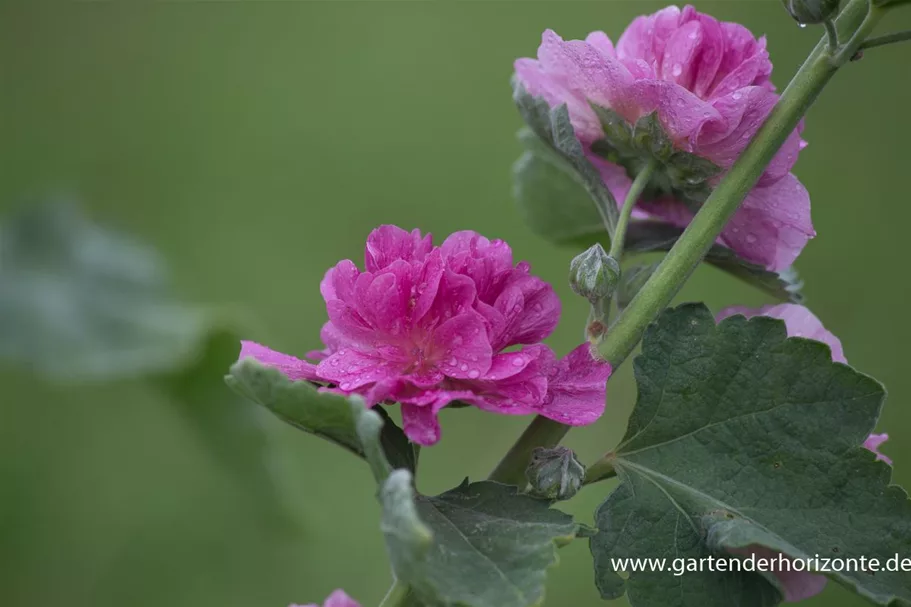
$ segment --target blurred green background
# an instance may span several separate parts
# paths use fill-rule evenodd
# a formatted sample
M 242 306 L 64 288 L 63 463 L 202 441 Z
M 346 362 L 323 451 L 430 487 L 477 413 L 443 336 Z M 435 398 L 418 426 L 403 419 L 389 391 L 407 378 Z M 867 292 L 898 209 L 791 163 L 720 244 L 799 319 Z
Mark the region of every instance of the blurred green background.
M 65 193 L 81 199 L 95 219 L 139 236 L 161 250 L 173 268 L 177 291 L 185 300 L 241 306 L 263 327 L 249 336 L 298 355 L 316 346 L 325 314 L 317 284 L 326 269 L 343 257 L 361 260 L 364 237 L 380 222 L 423 228 L 439 237 L 466 227 L 507 240 L 564 298 L 563 322 L 549 343 L 562 354 L 578 342 L 586 309 L 564 284 L 571 252 L 550 246 L 524 228 L 510 198 L 510 166 L 520 152 L 514 134 L 520 124 L 507 86 L 514 58 L 534 54 L 542 30 L 550 26 L 569 39 L 601 28 L 615 39 L 632 17 L 664 6 L 646 0 L 573 2 L 6 2 L 0 13 L 0 212 L 36 195 Z M 330 445 L 266 418 L 270 460 L 289 520 L 265 515 L 204 448 L 175 407 L 141 380 L 79 386 L 54 385 L 20 368 L 0 368 L 0 604 L 11 607 L 62 604 L 72 607 L 265 607 L 320 600 L 340 586 L 368 606 L 378 603 L 390 581 L 368 467 Z M 811 192 L 818 235 L 798 261 L 811 307 L 843 341 L 850 362 L 886 383 L 890 396 L 879 430 L 893 434 L 884 450 L 896 460 L 895 481 L 911 485 L 911 381 L 905 354 L 911 335 L 904 249 L 911 219 L 908 191 L 911 85 L 907 81 L 911 47 L 879 48 L 841 72 L 809 115 L 805 137 L 810 142 L 795 170 Z M 462 409 L 443 412 L 444 440 L 422 454 L 421 490 L 433 492 L 485 475 L 528 421 Z M 697 8 L 768 35 L 777 84 L 782 88 L 822 32 L 798 29 L 776 1 L 700 1 Z M 627 364 L 611 382 L 607 415 L 595 425 L 571 432 L 568 442 L 587 461 L 617 443 L 636 394 Z M 547 605 L 598 606 L 586 542 L 562 549 L 560 566 L 551 572 Z M 709 268 L 702 268 L 679 299 L 707 301 L 711 307 L 764 303 L 763 295 Z M 586 520 L 610 487 L 588 488 L 565 508 Z M 863 603 L 834 585 L 807 605 L 847 607 Z M 911 26 L 911 10 L 886 25 L 890 30 Z

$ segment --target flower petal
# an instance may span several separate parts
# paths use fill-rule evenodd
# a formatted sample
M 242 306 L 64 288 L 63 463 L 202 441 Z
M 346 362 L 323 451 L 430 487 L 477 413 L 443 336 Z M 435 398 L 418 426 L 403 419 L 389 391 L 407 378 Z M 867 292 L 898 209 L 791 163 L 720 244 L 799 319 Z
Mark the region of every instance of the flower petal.
M 717 322 L 736 314 L 740 314 L 748 318 L 755 316 L 766 316 L 783 320 L 789 337 L 802 337 L 819 341 L 828 345 L 831 351 L 832 359 L 837 362 L 846 363 L 842 345 L 839 339 L 824 327 L 822 323 L 808 308 L 795 304 L 786 303 L 774 305 L 768 305 L 755 309 L 739 306 L 734 306 L 723 309 L 716 317 Z
M 827 578 L 823 575 L 810 573 L 803 571 L 794 571 L 792 567 L 790 571 L 774 571 L 770 572 L 778 581 L 782 590 L 784 602 L 797 602 L 805 600 L 822 592 L 827 582 Z M 728 548 L 729 553 L 748 557 L 755 554 L 757 558 L 772 559 L 777 560 L 780 553 L 767 547 L 759 545 L 753 545 L 743 548 Z
M 368 272 L 376 272 L 383 269 L 396 260 L 413 261 L 422 261 L 432 248 L 432 236 L 428 234 L 422 237 L 421 232 L 415 228 L 411 233 L 392 225 L 384 225 L 374 229 L 368 237 L 365 249 L 365 267 Z
M 594 422 L 602 415 L 605 408 L 606 384 L 612 370 L 609 362 L 594 357 L 590 344 L 586 343 L 579 346 L 554 365 L 549 372 L 547 396 L 539 411 L 541 415 L 568 425 L 586 425 Z
M 486 328 L 483 318 L 476 312 L 471 310 L 449 319 L 434 331 L 433 337 L 434 345 L 441 350 L 438 368 L 449 377 L 465 379 L 476 379 L 487 373 L 491 367 L 493 352 L 487 336 Z
M 389 357 L 380 357 L 351 348 L 345 348 L 336 352 L 320 362 L 317 367 L 318 374 L 326 381 L 336 383 L 341 391 L 350 392 L 367 385 L 384 380 L 401 376 L 404 372 L 406 365 L 404 361 Z
M 323 381 L 317 373 L 317 366 L 289 355 L 274 351 L 263 345 L 250 341 L 242 341 L 240 353 L 238 359 L 252 358 L 263 364 L 277 369 L 292 380 Z
M 791 173 L 770 186 L 754 188 L 747 196 L 740 208 L 722 232 L 721 241 L 747 260 L 762 265 L 771 271 L 781 271 L 792 264 L 809 240 L 815 236 L 810 216 L 810 202 L 807 190 Z
M 889 438 L 888 434 L 871 434 L 866 440 L 862 446 L 876 454 L 876 459 L 885 462 L 891 466 L 894 462 L 888 457 L 879 452 L 879 447 Z

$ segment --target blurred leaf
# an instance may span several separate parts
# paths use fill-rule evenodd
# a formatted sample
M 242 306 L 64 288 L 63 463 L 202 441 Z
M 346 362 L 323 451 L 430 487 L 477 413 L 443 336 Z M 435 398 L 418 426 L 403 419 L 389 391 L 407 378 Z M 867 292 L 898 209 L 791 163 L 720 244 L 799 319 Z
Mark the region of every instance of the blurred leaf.
M 165 264 L 155 251 L 123 235 L 94 224 L 74 204 L 58 202 L 32 205 L 7 218 L 0 227 L 0 359 L 24 364 L 58 381 L 106 381 L 144 376 L 155 390 L 161 391 L 217 461 L 231 470 L 242 484 L 244 493 L 269 504 L 272 515 L 279 498 L 270 471 L 265 464 L 266 437 L 256 417 L 258 411 L 227 390 L 222 381 L 223 369 L 236 359 L 240 341 L 225 318 L 208 307 L 179 304 L 169 293 Z
M 57 203 L 29 206 L 0 224 L 0 357 L 28 365 L 43 373 L 62 379 L 109 379 L 175 369 L 191 360 L 213 321 L 209 310 L 178 304 L 167 295 L 166 273 L 161 259 L 150 249 L 126 237 L 94 225 L 82 215 L 74 204 Z
M 246 358 L 233 364 L 224 381 L 239 394 L 265 407 L 282 420 L 299 429 L 323 438 L 343 447 L 361 457 L 366 457 L 359 437 L 352 403 L 363 409 L 365 403 L 357 396 L 348 397 L 328 392 L 320 392 L 315 384 L 305 381 L 292 381 L 277 369 L 264 365 L 252 358 Z M 404 434 L 386 414 L 382 411 L 383 428 L 380 438 L 386 455 L 392 463 L 393 467 L 414 470 L 415 458 L 413 447 Z
M 550 154 L 544 154 L 540 146 L 538 152 L 544 162 L 550 162 L 553 170 L 559 171 L 565 179 L 570 179 L 583 188 L 588 196 L 588 208 L 594 203 L 596 213 L 612 235 L 618 220 L 619 211 L 617 203 L 612 194 L 602 180 L 599 172 L 586 157 L 581 144 L 576 137 L 565 105 L 553 109 L 542 99 L 531 96 L 517 80 L 513 79 L 513 98 L 526 124 Z M 518 166 L 515 170 L 517 192 L 530 193 L 529 205 L 534 205 L 538 202 L 535 188 L 547 185 L 540 178 Z M 522 196 L 517 196 L 521 207 L 525 206 Z M 528 136 L 519 135 L 527 143 Z M 533 214 L 533 208 L 523 213 Z M 527 177 L 530 181 L 525 183 Z
M 774 581 L 753 573 L 689 572 L 678 577 L 669 571 L 629 571 L 628 581 L 619 576 L 611 559 L 631 557 L 705 557 L 733 549 L 757 545 L 803 560 L 818 555 L 843 558 L 878 557 L 883 564 L 896 554 L 911 554 L 911 504 L 902 488 L 889 485 L 891 469 L 861 445 L 875 426 L 885 394 L 881 384 L 845 365 L 833 363 L 827 345 L 800 338 L 787 339 L 784 323 L 778 319 L 731 317 L 716 326 L 710 312 L 701 304 L 689 304 L 663 313 L 647 332 L 634 368 L 640 394 L 625 436 L 611 459 L 622 483 L 596 511 L 595 522 L 600 531 L 591 541 L 597 584 L 605 600 L 626 594 L 634 607 L 772 606 L 781 600 Z M 911 578 L 904 572 L 846 572 L 826 574 L 878 604 L 889 605 L 911 600 Z

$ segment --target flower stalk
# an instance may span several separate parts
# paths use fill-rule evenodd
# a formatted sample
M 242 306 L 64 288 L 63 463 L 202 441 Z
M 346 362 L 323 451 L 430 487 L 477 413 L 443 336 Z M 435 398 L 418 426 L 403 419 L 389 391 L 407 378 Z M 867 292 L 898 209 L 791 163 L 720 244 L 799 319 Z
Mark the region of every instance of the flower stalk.
M 824 36 L 786 88 L 762 127 L 709 197 L 649 279 L 612 326 L 599 348 L 601 355 L 615 368 L 629 356 L 641 339 L 646 328 L 670 302 L 690 276 L 780 148 L 834 75 L 861 47 L 885 12 L 883 8 L 871 5 L 869 0 L 850 0 L 834 24 L 840 40 L 849 40 L 834 51 L 829 47 L 829 34 Z M 537 416 L 491 474 L 490 479 L 508 484 L 525 485 L 525 468 L 535 447 L 552 447 L 559 443 L 570 427 Z

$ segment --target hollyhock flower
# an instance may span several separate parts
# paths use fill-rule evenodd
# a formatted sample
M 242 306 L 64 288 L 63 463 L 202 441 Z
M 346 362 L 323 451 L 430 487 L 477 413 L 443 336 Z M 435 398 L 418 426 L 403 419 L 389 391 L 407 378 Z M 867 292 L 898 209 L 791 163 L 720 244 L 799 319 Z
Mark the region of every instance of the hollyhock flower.
M 894 462 L 888 457 L 879 452 L 879 447 L 889 438 L 888 434 L 882 433 L 884 434 L 871 434 L 864 443 L 864 447 L 876 454 L 878 460 L 883 461 L 890 465 Z
M 717 322 L 733 315 L 740 314 L 748 318 L 759 315 L 784 320 L 788 337 L 803 337 L 827 344 L 830 348 L 833 361 L 847 363 L 840 340 L 823 326 L 820 320 L 806 307 L 794 304 L 766 305 L 758 309 L 736 306 L 725 308 L 716 317 Z M 793 571 L 791 572 L 774 572 L 785 592 L 785 601 L 790 602 L 801 601 L 820 593 L 826 585 L 825 576 Z M 877 455 L 877 459 L 885 461 L 891 465 L 891 459 L 879 453 L 878 448 L 889 436 L 885 434 L 871 434 L 862 445 Z M 778 556 L 775 552 L 757 545 L 744 549 L 736 549 L 731 552 L 747 555 L 755 553 L 759 556 Z
M 604 152 L 605 142 L 610 140 L 593 106 L 607 108 L 631 125 L 653 113 L 674 149 L 713 163 L 716 174 L 688 175 L 682 182 L 674 180 L 673 162 L 660 158 L 664 169 L 651 181 L 634 215 L 657 218 L 683 227 L 724 172 L 729 169 L 765 120 L 778 98 L 769 79 L 772 69 L 764 38 L 757 39 L 742 25 L 720 22 L 687 6 L 683 10 L 673 6 L 649 16 L 637 17 L 615 44 L 601 31 L 592 32 L 586 39 L 565 41 L 551 29 L 544 32 L 536 59 L 520 59 L 515 63 L 516 79 L 530 95 L 543 98 L 552 108 L 565 104 L 577 137 L 618 201 L 624 201 L 635 172 L 655 156 L 648 147 Z M 814 232 L 810 219 L 810 203 L 807 191 L 790 172 L 803 145 L 798 129 L 792 133 L 718 239 L 745 259 L 777 271 L 790 266 Z M 694 164 L 688 161 L 682 169 L 686 170 Z M 696 185 L 702 194 L 692 194 Z
M 360 604 L 351 598 L 341 589 L 337 589 L 327 597 L 322 607 L 361 607 Z M 288 607 L 320 607 L 319 605 L 310 603 L 312 604 L 300 605 L 293 604 Z
M 569 425 L 592 424 L 603 412 L 610 364 L 595 358 L 585 343 L 560 361 L 541 341 L 553 331 L 559 319 L 560 303 L 549 284 L 532 275 L 526 262 L 515 264 L 508 244 L 468 231 L 454 233 L 438 247 L 418 231 L 408 232 L 394 226 L 380 226 L 368 236 L 363 272 L 350 260 L 341 261 L 327 272 L 320 286 L 329 317 L 320 334 L 326 349 L 308 354 L 316 364 L 273 351 L 254 342 L 243 342 L 240 358 L 251 357 L 280 370 L 291 379 L 318 382 L 335 392 L 360 395 L 370 404 L 401 402 L 404 431 L 413 442 L 429 446 L 439 440 L 438 411 L 456 401 L 503 414 L 540 414 Z

